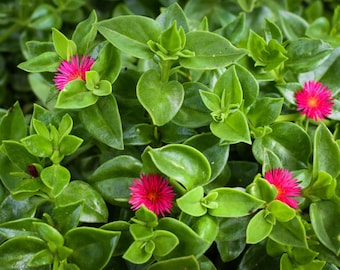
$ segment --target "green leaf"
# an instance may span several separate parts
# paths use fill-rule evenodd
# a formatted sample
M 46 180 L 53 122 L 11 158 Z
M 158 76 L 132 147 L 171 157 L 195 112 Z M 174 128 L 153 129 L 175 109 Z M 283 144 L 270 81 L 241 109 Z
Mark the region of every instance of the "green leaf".
M 148 227 L 143 224 L 132 224 L 129 226 L 129 230 L 134 240 L 140 240 L 142 241 L 151 239 L 151 238 L 153 234 L 153 229 L 152 227 Z
M 234 188 L 225 188 L 217 188 L 210 191 L 209 193 L 216 192 L 218 195 L 215 201 L 218 205 L 216 208 L 212 208 L 208 209 L 208 214 L 219 217 L 240 217 L 245 216 L 250 214 L 254 211 L 263 207 L 265 202 L 256 198 L 249 194 Z
M 163 29 L 166 29 L 172 25 L 175 20 L 179 28 L 181 26 L 184 30 L 186 33 L 189 29 L 188 23 L 186 15 L 179 4 L 175 1 L 174 3 L 165 8 L 161 10 L 161 14 L 156 18 L 156 21 L 161 25 Z
M 311 222 L 314 230 L 320 242 L 333 252 L 335 255 L 339 256 L 340 252 L 339 231 L 336 225 L 338 221 L 336 221 L 340 214 L 339 205 L 334 202 L 330 201 L 320 201 L 311 204 L 310 208 L 310 212 Z
M 238 3 L 244 11 L 249 12 L 251 12 L 254 8 L 256 0 L 237 0 Z
M 67 135 L 60 141 L 59 148 L 60 154 L 67 156 L 72 154 L 79 148 L 83 141 L 84 140 L 80 138 L 73 135 Z
M 130 156 L 122 155 L 107 161 L 99 166 L 93 173 L 90 177 L 89 182 L 104 198 L 107 201 L 111 203 L 123 202 L 128 200 L 130 196 L 130 192 L 129 187 L 132 183 L 134 178 L 138 178 L 139 177 L 142 165 L 140 161 Z
M 221 68 L 226 66 L 244 56 L 246 52 L 245 50 L 234 47 L 228 40 L 217 34 L 211 32 L 203 31 L 194 31 L 186 34 L 186 45 L 184 49 L 191 51 L 195 53 L 195 57 L 185 58 L 180 58 L 180 64 L 184 67 L 190 69 L 199 69 L 201 70 Z
M 49 30 L 53 27 L 60 28 L 62 24 L 62 19 L 59 13 L 56 9 L 56 8 L 51 5 L 47 4 L 42 4 L 37 6 L 37 7 L 33 12 L 30 18 L 28 26 L 35 29 L 40 30 Z
M 329 44 L 324 42 L 321 40 L 313 40 L 304 38 L 300 38 L 295 40 L 291 41 L 287 47 L 287 52 L 289 60 L 285 64 L 287 68 L 289 68 L 298 73 L 306 72 L 314 69 L 323 64 L 323 63 L 329 56 L 333 50 L 333 49 Z
M 231 66 L 233 67 L 228 68 L 218 79 L 213 90 L 214 93 L 218 95 L 221 101 L 221 103 L 220 108 L 223 110 L 228 108 L 232 105 L 239 107 L 241 105 L 243 98 L 242 88 L 238 77 L 236 71 L 235 66 Z
M 52 212 L 52 216 L 54 223 L 55 221 L 55 226 L 57 230 L 64 234 L 69 230 L 74 228 L 78 226 L 81 213 L 83 205 L 81 202 L 77 202 L 62 206 L 57 206 L 53 208 Z
M 198 217 L 203 215 L 207 213 L 207 208 L 201 204 L 201 200 L 203 199 L 204 195 L 204 190 L 202 186 L 199 186 L 195 188 L 186 193 L 182 196 L 176 200 L 176 202 L 179 208 L 184 212 L 192 216 Z
M 49 244 L 50 243 L 54 245 L 55 247 L 62 246 L 63 246 L 64 242 L 64 238 L 63 237 L 56 229 L 49 225 L 45 223 L 41 222 L 33 222 L 33 224 L 35 227 L 40 237 Z M 54 252 L 54 250 L 50 250 L 53 252 Z
M 18 67 L 19 68 L 27 72 L 56 72 L 58 68 L 60 63 L 60 59 L 57 53 L 53 52 L 45 52 L 41 54 L 26 61 L 19 64 Z
M 123 135 L 122 131 L 120 115 L 118 110 L 118 106 L 116 100 L 113 95 L 109 95 L 104 97 L 99 98 L 97 103 L 80 111 L 79 116 L 83 124 L 86 129 L 94 138 L 103 143 L 113 148 L 122 150 L 124 146 L 123 145 Z
M 36 237 L 30 236 L 20 236 L 9 240 L 4 243 L 0 246 L 0 256 L 1 266 L 6 267 L 3 269 L 9 270 L 14 269 L 12 270 L 17 270 L 19 264 L 22 269 L 29 269 L 28 264 L 33 257 L 34 257 L 36 253 L 42 250 L 46 249 L 46 245 L 44 241 Z
M 0 118 L 0 145 L 3 140 L 19 140 L 27 135 L 27 130 L 25 118 L 23 113 L 20 107 L 19 102 L 15 102 L 15 103 L 12 108 L 9 109 L 4 116 Z
M 189 224 L 195 232 L 202 238 L 212 243 L 216 238 L 218 234 L 219 228 L 218 219 L 215 217 L 209 215 L 206 215 L 193 219 L 193 223 Z
M 209 247 L 211 243 L 209 241 L 205 240 L 197 235 L 191 228 L 180 221 L 176 219 L 170 218 L 163 218 L 159 220 L 159 224 L 156 230 L 164 230 L 173 233 L 179 239 L 179 243 L 172 252 L 165 257 L 164 259 L 174 258 L 179 257 L 193 255 L 198 257 L 204 253 Z
M 51 189 L 51 194 L 53 197 L 57 197 L 66 187 L 68 185 L 71 178 L 71 175 L 68 169 L 58 164 L 54 164 L 50 166 L 45 168 L 41 171 L 40 177 L 42 181 L 47 187 Z
M 290 122 L 276 122 L 271 125 L 272 132 L 260 138 L 256 138 L 253 144 L 253 148 L 252 150 L 255 157 L 259 163 L 263 163 L 264 153 L 265 149 L 269 149 L 281 160 L 282 166 L 290 170 L 295 170 L 299 169 L 306 168 L 308 163 L 311 152 L 311 145 L 310 138 L 302 128 L 295 124 Z
M 37 252 L 30 260 L 27 265 L 30 267 L 37 267 L 45 265 L 49 265 L 53 264 L 53 254 L 50 250 L 46 249 Z
M 291 12 L 280 10 L 279 13 L 279 17 L 282 28 L 284 33 L 289 40 L 294 40 L 305 35 L 308 25 L 308 23 L 301 17 Z
M 17 218 L 17 219 L 10 221 L 1 223 L 0 226 L 0 233 L 7 239 L 16 237 L 21 236 L 38 236 L 35 226 L 34 227 L 33 222 L 36 222 L 40 220 L 36 218 Z
M 155 245 L 155 249 L 153 253 L 154 256 L 159 257 L 163 257 L 170 253 L 178 244 L 179 243 L 179 239 L 172 233 L 167 231 L 161 230 L 155 230 L 153 234 L 152 241 L 153 241 Z
M 65 60 L 69 61 L 71 56 L 75 56 L 77 53 L 77 46 L 74 41 L 67 39 L 65 35 L 55 28 L 52 28 L 52 38 L 55 49 L 58 55 L 64 60 Z
M 124 259 L 131 262 L 135 264 L 142 264 L 147 262 L 152 256 L 155 246 L 155 244 L 151 241 L 143 241 L 137 240 L 132 243 L 123 255 L 123 259 Z
M 22 144 L 14 141 L 3 141 L 3 145 L 5 149 L 6 153 L 6 154 L 13 165 L 15 165 L 23 171 L 28 173 L 28 166 L 33 164 L 34 163 L 38 163 L 38 158 L 30 153 Z
M 211 169 L 211 176 L 210 181 L 212 181 L 218 177 L 222 172 L 226 166 L 229 155 L 229 145 L 225 144 L 221 146 L 219 138 L 210 133 L 203 133 L 205 134 L 200 134 L 193 136 L 184 142 L 184 144 L 189 145 L 195 148 L 201 152 L 206 157 L 209 162 Z
M 148 270 L 161 270 L 178 269 L 182 269 L 199 270 L 201 269 L 195 257 L 195 256 L 190 255 L 188 256 L 172 258 L 167 260 L 163 260 L 159 262 L 156 262 L 146 269 Z
M 262 170 L 262 175 L 263 175 L 268 171 L 272 169 L 278 168 L 282 168 L 282 165 L 280 160 L 278 156 L 270 150 L 268 149 L 264 149 L 264 154 Z
M 83 181 L 77 180 L 72 180 L 69 184 L 63 191 L 56 199 L 56 207 L 61 207 L 76 203 L 77 202 L 83 202 L 83 206 L 80 217 L 79 221 L 91 223 L 92 222 L 106 222 L 108 217 L 108 211 L 105 202 L 99 193 L 90 186 L 90 185 Z
M 184 93 L 184 100 L 181 107 L 175 116 L 172 120 L 175 124 L 185 127 L 191 128 L 195 128 L 205 126 L 211 122 L 211 117 L 209 111 L 205 106 L 202 101 L 200 94 L 201 91 L 206 91 L 210 90 L 206 86 L 200 83 L 196 82 L 187 82 L 183 83 Z
M 200 95 L 203 102 L 206 107 L 211 111 L 217 111 L 221 109 L 221 101 L 220 97 L 216 94 L 212 92 L 207 91 L 199 90 Z
M 34 128 L 34 129 L 38 135 L 42 136 L 48 139 L 50 138 L 50 132 L 48 128 L 40 121 L 36 119 L 33 118 L 31 124 L 32 122 L 32 124 Z
M 326 200 L 330 199 L 335 195 L 337 182 L 335 178 L 334 178 L 329 174 L 323 171 L 319 171 L 317 177 L 317 179 L 313 182 L 312 186 L 307 188 L 306 191 L 306 195 L 313 200 L 317 201 L 321 199 Z
M 132 15 L 128 15 L 126 16 L 122 16 L 102 21 L 96 24 L 99 32 L 111 43 L 116 47 L 122 51 L 128 54 L 138 58 L 147 59 L 153 57 L 153 54 L 150 50 L 147 44 L 149 40 L 157 41 L 162 31 L 161 26 L 157 22 L 150 18 L 142 16 Z
M 7 221 L 20 219 L 23 218 L 33 217 L 39 204 L 43 202 L 43 200 L 32 197 L 26 199 L 20 200 L 16 200 L 10 195 L 8 195 L 8 196 L 4 198 L 0 205 L 1 212 L 0 219 L 0 224 Z
M 212 122 L 210 125 L 211 132 L 216 136 L 226 141 L 227 143 L 232 144 L 240 142 L 244 142 L 250 144 L 251 142 L 250 134 L 246 116 L 240 110 L 236 110 L 231 113 L 225 118 L 223 122 Z
M 179 182 L 183 185 L 189 190 L 199 185 L 203 185 L 207 183 L 210 179 L 211 173 L 211 169 L 209 163 L 203 154 L 194 148 L 190 146 L 177 144 L 170 144 L 159 148 L 150 150 L 148 153 L 156 166 L 159 170 L 169 177 Z
M 304 226 L 300 217 L 299 216 L 295 216 L 295 217 L 287 222 L 282 222 L 277 220 L 275 224 L 269 237 L 273 240 L 283 245 L 287 245 L 296 247 L 307 248 L 306 234 Z
M 333 136 L 326 126 L 322 124 L 318 126 L 318 127 L 315 133 L 314 142 L 313 157 L 314 155 L 313 162 L 313 175 L 317 175 L 318 171 L 323 171 L 329 173 L 333 177 L 337 177 L 340 172 L 340 166 L 339 168 L 340 160 L 340 149 L 338 145 L 335 141 Z
M 261 210 L 252 217 L 247 227 L 246 236 L 246 242 L 249 244 L 254 244 L 258 243 L 263 240 L 271 233 L 273 226 L 273 224 L 268 222 L 266 219 L 266 212 L 265 210 Z
M 280 43 L 282 43 L 283 40 L 282 33 L 281 29 L 273 22 L 268 19 L 265 19 L 265 30 L 264 28 L 266 40 L 268 42 L 272 39 L 274 39 L 278 41 Z
M 53 151 L 53 146 L 52 141 L 47 138 L 42 136 L 42 135 L 35 134 L 24 138 L 21 141 L 27 150 L 33 155 L 39 157 L 49 157 L 52 155 Z
M 247 187 L 246 191 L 257 198 L 265 201 L 268 203 L 274 200 L 277 194 L 277 190 L 275 186 L 270 184 L 268 181 L 262 178 L 258 175 L 257 175 L 252 183 Z
M 95 10 L 93 10 L 87 19 L 79 23 L 76 27 L 75 31 L 73 32 L 72 39 L 75 43 L 77 46 L 77 51 L 79 55 L 86 55 L 92 42 L 94 41 L 97 33 L 97 30 L 95 26 L 95 23 L 97 23 L 97 16 Z
M 73 252 L 67 261 L 74 263 L 84 270 L 102 269 L 107 264 L 110 259 L 117 244 L 120 236 L 120 232 L 116 232 L 108 231 L 96 228 L 88 227 L 83 227 L 75 228 L 69 231 L 65 235 L 65 245 L 73 250 Z
M 154 124 L 158 126 L 161 126 L 169 122 L 176 114 L 180 108 L 183 102 L 184 96 L 184 90 L 182 85 L 177 81 L 162 82 L 160 78 L 160 74 L 155 70 L 149 70 L 142 75 L 139 80 L 137 86 L 137 97 L 140 102 L 143 106 L 148 112 Z
M 276 219 L 281 222 L 286 222 L 294 218 L 296 214 L 295 210 L 284 203 L 280 201 L 276 200 L 274 200 L 268 205 L 267 210 L 272 214 L 273 214 Z
M 78 80 L 73 80 L 66 84 L 64 89 L 59 93 L 55 107 L 59 109 L 79 109 L 88 107 L 94 104 L 98 101 L 98 96 L 94 95 L 91 91 L 88 91 L 85 86 L 85 81 L 76 79 Z
M 121 64 L 122 66 L 120 52 L 113 46 L 109 43 L 106 43 L 102 49 L 100 51 L 96 60 L 90 70 L 97 71 L 100 76 L 101 81 L 102 80 L 106 80 L 111 84 L 115 81 L 120 73 L 121 69 Z
M 283 98 L 279 98 L 263 97 L 265 98 L 258 99 L 255 104 L 251 107 L 249 112 L 247 115 L 247 117 L 251 122 L 254 127 L 264 126 L 272 124 L 279 115 L 280 115 L 283 103 Z

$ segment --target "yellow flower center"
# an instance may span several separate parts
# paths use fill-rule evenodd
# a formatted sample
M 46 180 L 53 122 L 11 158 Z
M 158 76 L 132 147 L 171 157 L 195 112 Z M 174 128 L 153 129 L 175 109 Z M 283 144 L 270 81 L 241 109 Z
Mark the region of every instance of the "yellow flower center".
M 157 201 L 158 197 L 158 193 L 156 192 L 149 192 L 147 195 L 147 199 L 153 202 Z
M 307 101 L 307 103 L 308 107 L 313 108 L 317 108 L 318 106 L 318 99 L 315 97 L 309 97 Z

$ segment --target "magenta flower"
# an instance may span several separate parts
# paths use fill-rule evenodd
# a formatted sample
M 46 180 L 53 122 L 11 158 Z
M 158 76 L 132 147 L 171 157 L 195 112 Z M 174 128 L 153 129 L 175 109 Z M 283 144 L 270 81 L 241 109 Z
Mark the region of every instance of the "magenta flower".
M 316 81 L 311 80 L 305 83 L 304 82 L 304 87 L 299 91 L 295 93 L 295 95 L 297 106 L 297 110 L 306 115 L 306 117 L 315 120 L 315 121 L 322 120 L 330 114 L 332 113 L 333 102 L 331 97 L 332 93 L 327 87 Z
M 293 178 L 293 175 L 287 169 L 279 168 L 275 168 L 265 173 L 264 178 L 271 184 L 275 186 L 277 191 L 277 195 L 275 199 L 280 201 L 295 209 L 296 209 L 298 205 L 298 201 L 293 197 L 301 197 L 301 187 L 297 184 L 297 179 Z
M 163 217 L 165 212 L 169 213 L 171 212 L 172 204 L 175 194 L 171 185 L 169 185 L 168 180 L 164 179 L 159 175 L 154 174 L 144 175 L 143 173 L 139 179 L 135 179 L 131 187 L 130 185 L 131 195 L 129 202 L 132 206 L 130 207 L 134 210 L 137 210 L 143 205 L 151 211 L 157 215 L 161 214 Z
M 71 81 L 79 79 L 80 80 L 84 80 L 85 82 L 85 78 L 86 72 L 90 70 L 95 60 L 92 57 L 88 56 L 82 56 L 82 57 L 79 63 L 79 57 L 80 56 L 76 55 L 70 58 L 70 61 L 65 61 L 67 60 L 62 61 L 58 68 L 57 72 L 54 78 L 54 81 L 57 89 L 60 91 L 64 89 L 66 84 Z

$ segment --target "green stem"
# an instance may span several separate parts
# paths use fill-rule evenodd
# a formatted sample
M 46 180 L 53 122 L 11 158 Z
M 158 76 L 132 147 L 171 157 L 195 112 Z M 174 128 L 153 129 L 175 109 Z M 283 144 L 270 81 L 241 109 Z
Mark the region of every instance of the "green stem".
M 279 115 L 277 119 L 276 118 L 275 122 L 284 121 L 297 121 L 302 120 L 304 119 L 304 115 L 298 114 L 294 113 L 296 114 L 287 114 Z
M 172 62 L 168 60 L 169 61 L 162 61 L 161 66 L 161 81 L 164 83 L 168 82 L 169 77 L 170 75 L 170 71 L 172 63 Z

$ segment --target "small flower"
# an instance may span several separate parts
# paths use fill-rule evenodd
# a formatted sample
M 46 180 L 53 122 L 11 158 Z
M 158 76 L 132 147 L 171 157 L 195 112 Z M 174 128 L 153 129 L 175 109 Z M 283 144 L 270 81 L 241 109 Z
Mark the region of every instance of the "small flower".
M 317 122 L 319 119 L 322 120 L 326 117 L 332 113 L 333 102 L 332 101 L 332 92 L 325 86 L 318 82 L 311 80 L 305 83 L 304 82 L 304 87 L 299 91 L 295 93 L 295 97 L 297 105 L 297 110 L 301 112 L 301 114 L 305 114 L 308 118 L 315 120 Z
M 264 178 L 271 184 L 275 186 L 277 191 L 277 195 L 275 199 L 280 201 L 295 209 L 296 209 L 298 205 L 298 201 L 294 197 L 301 197 L 301 187 L 297 184 L 297 179 L 293 178 L 293 175 L 287 169 L 279 168 L 275 168 L 265 173 Z
M 139 209 L 143 205 L 151 211 L 152 211 L 157 215 L 161 214 L 163 217 L 165 212 L 170 213 L 172 206 L 172 202 L 175 195 L 173 191 L 173 187 L 169 184 L 167 180 L 162 178 L 160 175 L 153 174 L 145 175 L 143 173 L 139 179 L 135 179 L 131 187 L 130 185 L 131 195 L 129 202 L 132 206 L 131 208 L 135 210 Z
M 33 177 L 31 178 L 36 178 L 40 175 L 39 174 L 35 166 L 33 165 L 29 165 L 27 168 L 28 173 Z
M 80 56 L 76 55 L 70 58 L 70 61 L 65 61 L 67 60 L 62 61 L 58 68 L 57 72 L 54 78 L 54 80 L 56 87 L 59 91 L 63 90 L 66 84 L 71 81 L 79 79 L 85 81 L 85 76 L 86 72 L 90 70 L 95 60 L 92 57 L 88 56 L 82 56 L 82 57 L 79 63 L 79 57 Z

